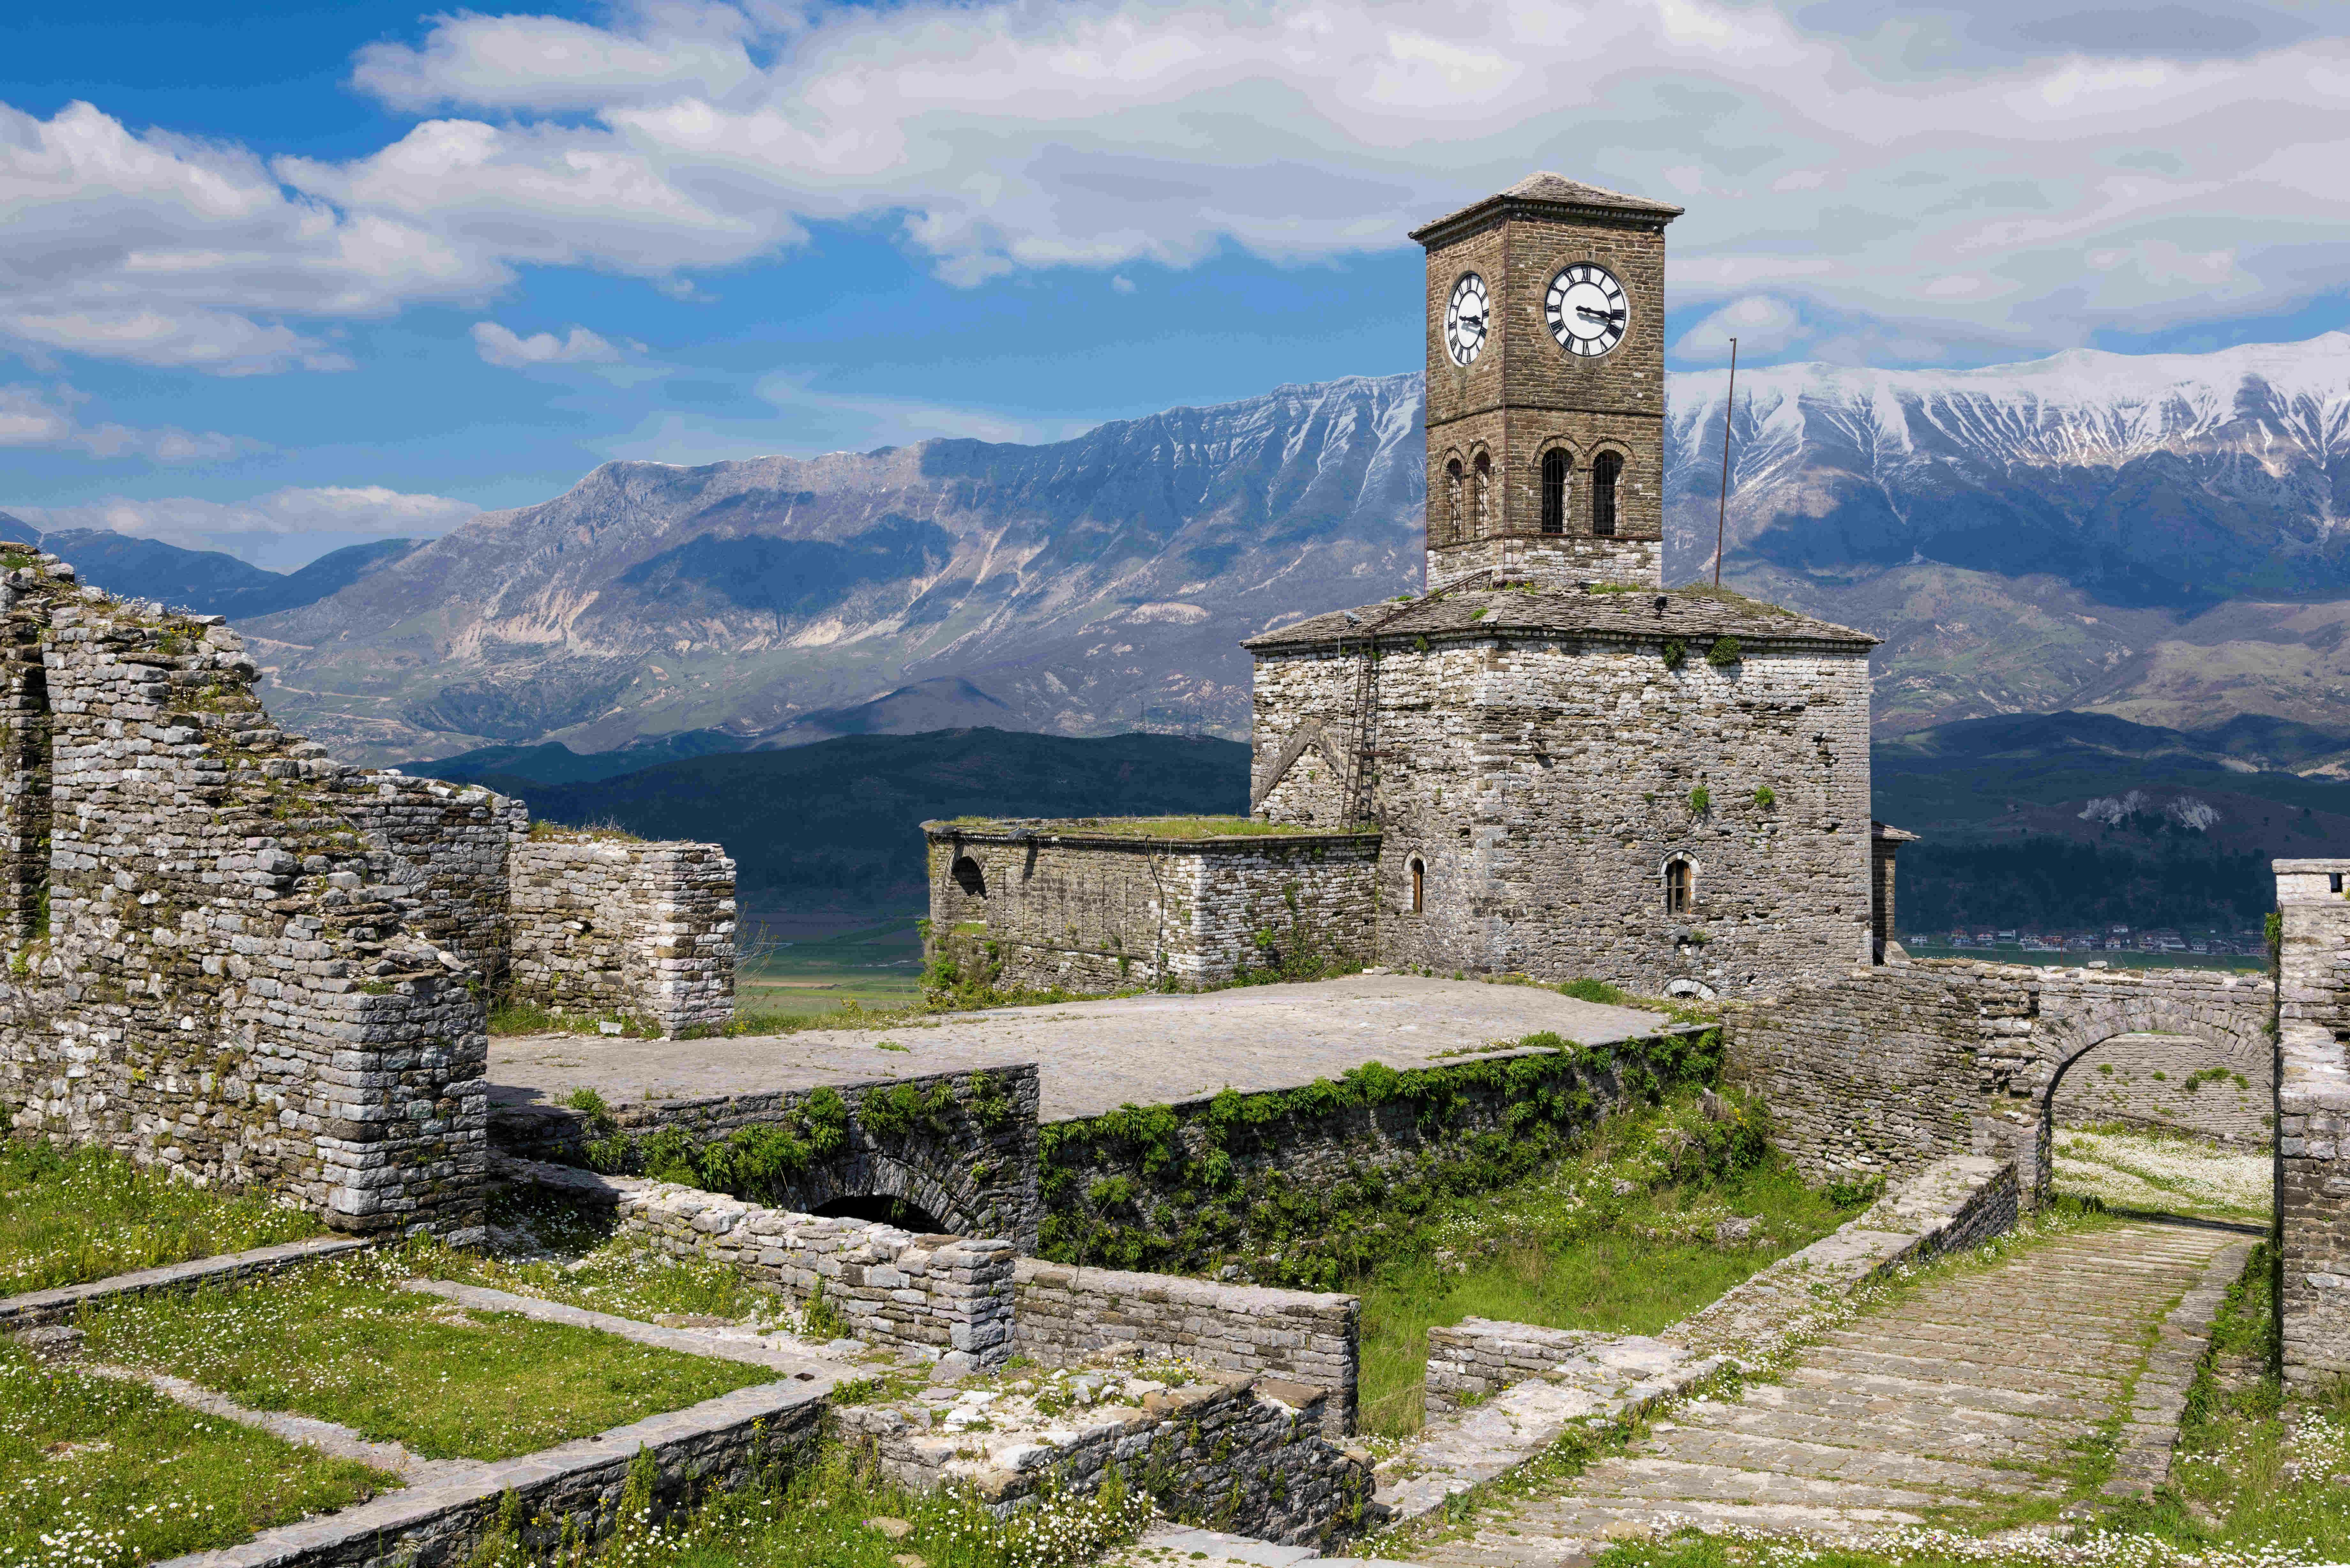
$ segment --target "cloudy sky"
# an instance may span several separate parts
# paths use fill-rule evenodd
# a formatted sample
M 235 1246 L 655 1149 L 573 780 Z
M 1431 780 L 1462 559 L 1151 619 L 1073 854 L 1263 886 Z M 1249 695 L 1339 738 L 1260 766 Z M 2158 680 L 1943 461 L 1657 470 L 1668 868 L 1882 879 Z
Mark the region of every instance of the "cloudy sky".
M 941 434 L 1040 441 L 1175 403 L 1228 400 L 1287 382 L 1418 368 L 1420 258 L 1407 228 L 1540 168 L 1679 203 L 1669 299 L 1675 365 L 1715 365 L 1734 331 L 1745 359 L 1981 366 L 2085 345 L 2134 352 L 2300 338 L 2350 323 L 2350 5 L 2031 2 L 1893 8 L 1871 0 L 1279 0 L 1224 5 L 1027 0 L 843 5 L 770 0 L 421 13 L 411 4 L 12 0 L 0 63 L 0 507 L 45 527 L 102 526 L 227 549 L 281 569 L 357 538 L 445 531 L 476 509 L 539 501 L 613 457 L 682 462 L 877 446 Z

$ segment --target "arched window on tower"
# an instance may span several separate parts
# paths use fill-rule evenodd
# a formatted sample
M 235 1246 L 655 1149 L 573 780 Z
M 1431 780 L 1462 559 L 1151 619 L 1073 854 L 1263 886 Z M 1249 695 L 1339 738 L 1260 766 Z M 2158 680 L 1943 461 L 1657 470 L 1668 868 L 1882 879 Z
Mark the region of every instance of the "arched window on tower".
M 1448 509 L 1446 534 L 1441 543 L 1458 543 L 1462 537 L 1463 511 L 1463 470 L 1459 459 L 1450 461 L 1447 469 Z
M 1612 536 L 1617 533 L 1618 484 L 1623 466 L 1622 456 L 1611 451 L 1600 454 L 1592 464 L 1592 533 L 1598 536 Z
M 1687 857 L 1677 857 L 1666 864 L 1664 870 L 1664 884 L 1666 912 L 1669 915 L 1688 915 L 1693 907 L 1695 866 Z
M 957 856 L 950 868 L 951 877 L 963 893 L 973 898 L 985 898 L 987 892 L 983 874 L 978 863 L 968 855 Z
M 1490 537 L 1493 531 L 1492 514 L 1492 472 L 1489 455 L 1480 452 L 1474 461 L 1475 512 L 1477 537 Z
M 1409 863 L 1410 891 L 1410 913 L 1417 914 L 1424 913 L 1425 867 L 1422 858 L 1414 856 Z
M 1554 449 L 1544 453 L 1542 462 L 1542 493 L 1541 532 L 1546 535 L 1562 535 L 1565 530 L 1570 469 L 1569 455 L 1565 450 Z

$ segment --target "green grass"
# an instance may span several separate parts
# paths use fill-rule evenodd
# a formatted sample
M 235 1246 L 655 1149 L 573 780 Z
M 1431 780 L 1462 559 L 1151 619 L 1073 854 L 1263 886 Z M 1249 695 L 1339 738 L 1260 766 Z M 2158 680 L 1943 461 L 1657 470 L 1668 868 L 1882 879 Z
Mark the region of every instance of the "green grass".
M 887 919 L 871 926 L 829 937 L 778 944 L 737 976 L 737 1014 L 751 1033 L 773 1027 L 856 1026 L 923 1004 L 923 973 L 919 917 L 910 914 Z
M 468 1568 L 541 1568 L 546 1564 L 609 1564 L 636 1568 L 904 1568 L 911 1562 L 931 1568 L 1078 1568 L 1134 1537 L 1149 1518 L 1149 1501 L 1119 1478 L 1095 1490 L 1055 1493 L 1000 1521 L 991 1518 L 969 1492 L 954 1490 L 916 1494 L 890 1485 L 842 1447 L 829 1444 L 799 1473 L 712 1496 L 690 1513 L 654 1524 L 624 1506 L 618 1533 L 591 1552 L 563 1551 L 544 1529 L 492 1541 L 473 1557 Z M 867 1523 L 878 1518 L 911 1527 L 898 1539 Z
M 664 1255 L 632 1239 L 615 1237 L 612 1220 L 559 1201 L 509 1194 L 492 1199 L 488 1216 L 492 1242 L 480 1249 L 453 1250 L 430 1241 L 411 1243 L 401 1261 L 420 1276 L 470 1283 L 648 1322 L 669 1315 L 770 1323 L 792 1317 L 789 1304 L 775 1292 L 758 1289 L 725 1264 Z
M 394 1288 L 403 1262 L 369 1256 L 320 1264 L 233 1288 L 110 1303 L 84 1314 L 90 1354 L 100 1358 L 175 1374 L 252 1408 L 294 1412 L 333 1421 L 430 1458 L 501 1459 L 524 1454 L 774 1378 L 772 1370 L 659 1350 L 590 1330 L 504 1314 L 463 1312 L 439 1298 Z
M 92 1147 L 64 1153 L 43 1143 L 0 1141 L 0 1295 L 85 1282 L 110 1275 L 315 1236 L 323 1229 L 310 1215 L 254 1197 L 226 1197 L 155 1168 L 143 1170 L 120 1154 Z
M 1451 1205 L 1448 1213 L 1399 1244 L 1399 1256 L 1354 1287 L 1363 1296 L 1359 1422 L 1365 1432 L 1405 1436 L 1420 1427 L 1428 1329 L 1476 1316 L 1555 1327 L 1647 1334 L 1685 1317 L 1766 1264 L 1826 1234 L 1858 1210 L 1809 1189 L 1775 1156 L 1719 1172 L 1689 1157 L 1690 1126 L 1702 1114 L 1688 1098 L 1662 1109 L 1609 1121 L 1579 1155 L 1523 1183 Z M 1717 1248 L 1711 1240 L 1715 1222 L 1733 1216 L 1761 1219 L 1768 1244 Z M 1618 1196 L 1619 1181 L 1635 1189 Z
M 188 1409 L 143 1386 L 38 1365 L 16 1346 L 0 1342 L 0 1568 L 30 1568 L 34 1564 L 125 1565 L 234 1544 L 268 1527 L 350 1504 L 398 1484 L 394 1478 Z

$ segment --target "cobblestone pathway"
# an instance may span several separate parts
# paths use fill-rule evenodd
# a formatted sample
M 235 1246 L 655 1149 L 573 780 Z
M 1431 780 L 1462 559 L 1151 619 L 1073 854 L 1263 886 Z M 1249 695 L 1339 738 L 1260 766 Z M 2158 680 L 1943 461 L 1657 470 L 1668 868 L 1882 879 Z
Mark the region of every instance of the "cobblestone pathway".
M 1683 1406 L 1628 1453 L 1599 1461 L 1553 1496 L 1521 1502 L 1510 1515 L 1485 1514 L 1473 1538 L 1418 1548 L 1412 1561 L 1442 1568 L 1524 1568 L 1565 1563 L 1610 1538 L 1698 1524 L 1832 1533 L 1920 1521 L 1925 1511 L 1995 1504 L 2034 1493 L 2061 1497 L 2076 1441 L 2126 1407 L 2154 1327 L 2238 1236 L 2180 1226 L 2130 1224 L 2032 1246 L 1991 1269 L 1957 1271 L 1896 1305 L 1858 1320 L 1811 1347 L 1778 1383 L 1752 1385 L 1737 1403 Z

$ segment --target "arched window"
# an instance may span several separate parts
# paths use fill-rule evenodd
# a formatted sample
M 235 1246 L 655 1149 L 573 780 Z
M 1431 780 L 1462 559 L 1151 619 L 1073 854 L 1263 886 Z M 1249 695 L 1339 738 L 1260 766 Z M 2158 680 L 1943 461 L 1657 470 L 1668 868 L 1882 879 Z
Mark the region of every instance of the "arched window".
M 1542 493 L 1541 531 L 1546 535 L 1562 535 L 1565 530 L 1570 469 L 1569 455 L 1565 450 L 1554 449 L 1544 454 L 1542 462 Z
M 970 897 L 984 898 L 987 893 L 983 872 L 977 862 L 971 857 L 967 855 L 956 857 L 951 867 L 951 876 L 960 888 Z
M 1410 891 L 1410 912 L 1418 914 L 1424 912 L 1424 895 L 1425 869 L 1424 863 L 1419 857 L 1413 857 L 1409 863 Z
M 1457 543 L 1462 538 L 1463 511 L 1463 470 L 1459 459 L 1454 459 L 1448 463 L 1447 473 L 1449 514 L 1444 543 Z
M 1492 532 L 1492 472 L 1489 455 L 1481 452 L 1474 459 L 1475 518 L 1476 536 L 1482 538 L 1491 536 Z
M 1693 903 L 1695 865 L 1686 857 L 1677 857 L 1668 862 L 1664 869 L 1664 882 L 1666 912 L 1670 915 L 1685 915 L 1690 912 Z
M 1624 462 L 1618 453 L 1608 452 L 1600 454 L 1592 464 L 1592 533 L 1598 536 L 1612 536 L 1617 533 L 1618 483 Z

